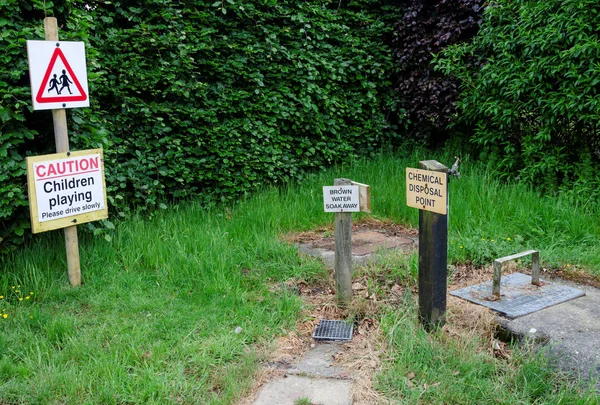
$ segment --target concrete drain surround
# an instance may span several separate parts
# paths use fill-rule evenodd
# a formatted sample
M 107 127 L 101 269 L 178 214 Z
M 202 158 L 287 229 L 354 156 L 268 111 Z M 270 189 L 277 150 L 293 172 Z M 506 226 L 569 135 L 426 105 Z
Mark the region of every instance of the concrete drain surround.
M 520 273 L 515 273 L 501 277 L 501 298 L 495 301 L 490 299 L 492 288 L 492 281 L 479 284 L 450 292 L 450 294 L 477 304 L 485 306 L 510 318 L 516 318 L 577 298 L 584 296 L 585 292 L 579 289 L 560 284 L 541 281 L 542 285 L 538 287 L 531 284 L 531 276 Z

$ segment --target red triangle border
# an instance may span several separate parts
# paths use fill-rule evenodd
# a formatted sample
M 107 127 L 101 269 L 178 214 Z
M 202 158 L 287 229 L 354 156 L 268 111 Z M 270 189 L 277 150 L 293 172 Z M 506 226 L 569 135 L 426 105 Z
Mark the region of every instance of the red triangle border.
M 83 89 L 61 49 L 57 47 L 52 56 L 46 72 L 43 79 L 39 90 L 36 96 L 36 101 L 41 104 L 45 103 L 62 102 L 84 101 L 87 99 L 87 95 Z M 58 57 L 60 57 L 66 69 L 71 76 L 74 83 L 81 95 L 77 96 L 53 97 L 44 97 L 47 84 L 55 64 Z

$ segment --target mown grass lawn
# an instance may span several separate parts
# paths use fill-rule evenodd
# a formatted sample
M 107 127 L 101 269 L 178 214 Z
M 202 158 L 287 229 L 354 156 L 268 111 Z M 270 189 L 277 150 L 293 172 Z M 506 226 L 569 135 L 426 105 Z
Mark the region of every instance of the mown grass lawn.
M 312 229 L 332 222 L 333 216 L 323 212 L 321 186 L 332 184 L 335 177 L 346 177 L 371 185 L 373 216 L 415 226 L 418 213 L 405 205 L 404 168 L 418 166 L 418 160 L 436 158 L 417 154 L 404 157 L 384 155 L 372 161 L 360 161 L 309 177 L 305 182 L 260 191 L 232 205 L 206 209 L 191 201 L 173 205 L 148 220 L 135 217 L 118 224 L 109 241 L 80 231 L 80 244 L 83 286 L 74 289 L 68 286 L 62 233 L 58 231 L 36 236 L 28 247 L 0 260 L 0 403 L 14 404 L 101 404 L 230 403 L 245 395 L 260 364 L 260 354 L 273 338 L 293 328 L 303 304 L 295 292 L 271 286 L 293 278 L 319 281 L 328 276 L 321 262 L 299 255 L 295 248 L 281 241 L 282 233 Z M 466 160 L 461 167 L 462 179 L 450 183 L 450 259 L 455 262 L 488 263 L 492 258 L 530 248 L 540 250 L 545 268 L 579 269 L 594 277 L 600 276 L 600 228 L 598 207 L 578 205 L 566 199 L 542 197 L 522 185 L 501 185 L 486 168 Z M 425 335 L 416 322 L 415 309 L 408 300 L 402 309 L 379 314 L 389 348 L 385 369 L 376 380 L 383 394 L 404 403 L 595 403 L 585 390 L 552 373 L 542 357 L 518 351 L 511 361 L 496 359 L 435 334 Z M 414 370 L 430 388 L 422 392 L 406 385 L 405 374 Z M 439 156 L 440 161 L 451 164 L 450 156 Z

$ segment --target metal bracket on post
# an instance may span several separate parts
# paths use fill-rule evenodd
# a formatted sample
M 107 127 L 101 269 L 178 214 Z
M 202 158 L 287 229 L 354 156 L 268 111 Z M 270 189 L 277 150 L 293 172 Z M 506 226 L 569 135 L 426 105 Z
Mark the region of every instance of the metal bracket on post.
M 493 264 L 494 270 L 494 274 L 492 288 L 492 300 L 500 300 L 500 295 L 501 274 L 504 263 L 530 255 L 532 256 L 532 284 L 540 287 L 539 272 L 540 274 L 539 257 L 539 252 L 535 250 L 531 250 L 493 260 Z
M 455 157 L 456 161 L 455 162 L 452 166 L 450 170 L 448 172 L 448 178 L 450 181 L 451 176 L 455 176 L 458 179 L 460 179 L 460 174 L 458 170 L 460 159 L 457 157 Z

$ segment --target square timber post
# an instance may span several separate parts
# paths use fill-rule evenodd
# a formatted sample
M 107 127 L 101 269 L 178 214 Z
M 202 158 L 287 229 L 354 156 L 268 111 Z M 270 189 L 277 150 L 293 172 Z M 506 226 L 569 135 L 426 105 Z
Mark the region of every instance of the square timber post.
M 335 258 L 334 265 L 336 288 L 336 297 L 338 305 L 342 307 L 347 307 L 351 304 L 352 298 L 352 212 L 335 212 Z M 352 181 L 342 178 L 336 178 L 334 181 L 334 186 L 350 186 Z
M 447 296 L 447 259 L 448 225 L 448 216 L 425 210 L 419 210 L 419 273 L 418 278 L 419 300 L 419 316 L 422 324 L 428 331 L 436 327 L 443 326 L 445 319 Z M 442 189 L 447 197 L 448 188 L 447 184 L 448 174 L 448 167 L 434 160 L 420 161 L 420 169 L 445 173 L 446 181 Z
M 81 285 L 81 274 L 77 227 L 75 225 L 64 228 L 64 233 L 67 258 L 68 275 L 69 281 L 72 286 L 77 286 Z M 56 150 L 58 152 L 70 152 L 66 115 L 66 111 L 63 107 L 62 109 L 52 109 L 53 122 L 54 126 Z M 54 17 L 47 17 L 44 19 L 45 39 L 48 41 L 58 41 L 58 30 L 57 19 Z

